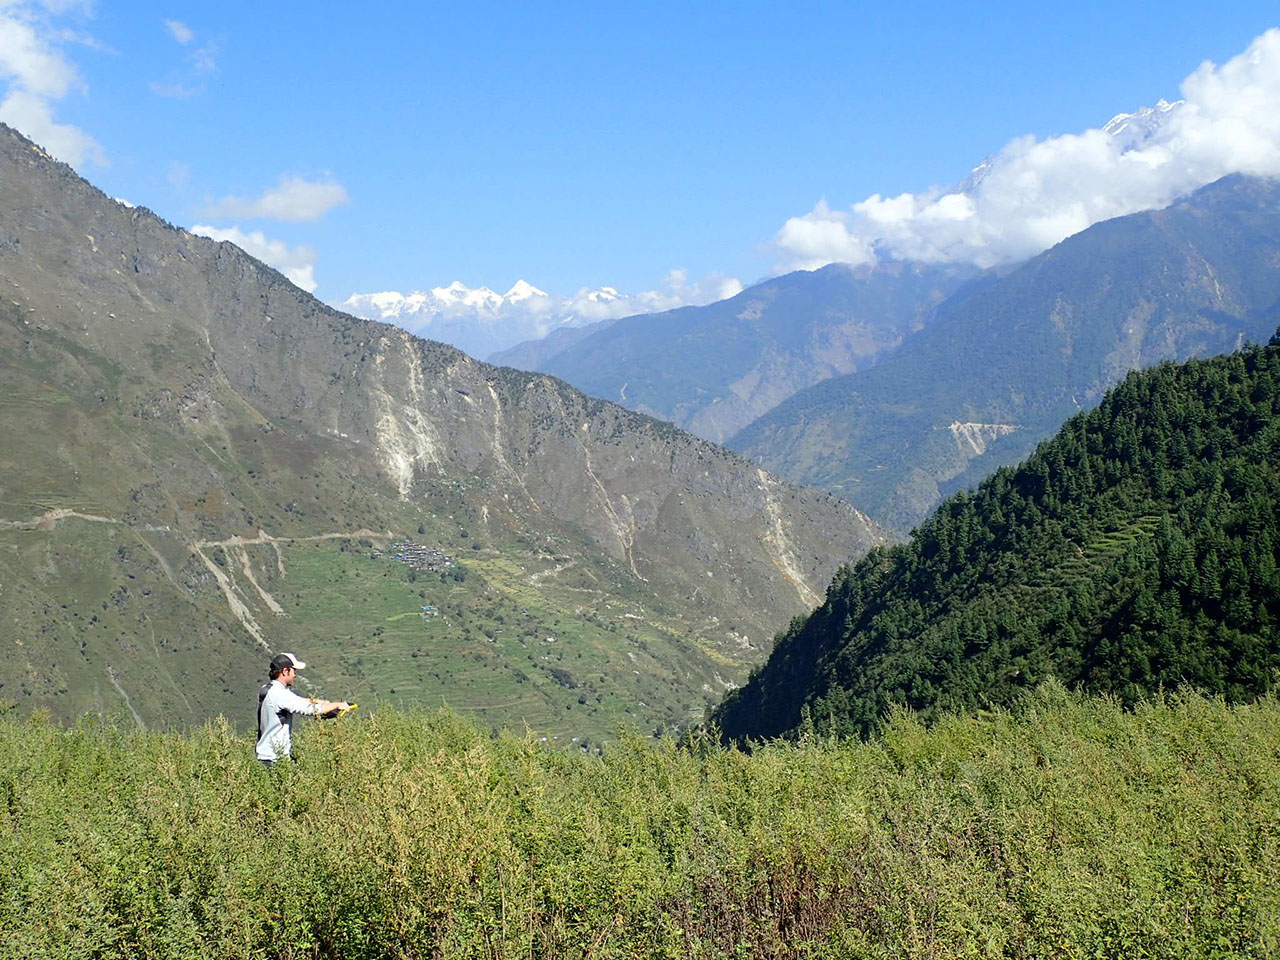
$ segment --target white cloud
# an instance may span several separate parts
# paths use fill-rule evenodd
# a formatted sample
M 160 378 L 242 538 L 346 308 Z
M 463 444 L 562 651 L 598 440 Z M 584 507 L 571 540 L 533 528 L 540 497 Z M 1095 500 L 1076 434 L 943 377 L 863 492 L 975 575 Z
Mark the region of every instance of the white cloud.
M 630 313 L 647 312 L 659 312 L 691 305 L 701 305 L 730 297 L 742 291 L 744 285 L 736 277 L 726 277 L 717 273 L 709 274 L 700 281 L 689 282 L 686 271 L 678 268 L 668 272 L 659 288 L 631 295 L 627 298 L 632 304 L 643 305 L 643 310 L 630 309 Z M 614 312 L 610 316 L 621 316 L 627 314 Z
M 31 22 L 24 22 L 20 7 L 8 7 L 0 17 L 0 74 L 10 78 L 32 94 L 56 99 L 65 96 L 71 88 L 84 86 L 75 67 L 40 34 Z
M 743 284 L 737 277 L 727 277 L 719 280 L 715 296 L 711 300 L 718 300 L 727 299 L 737 295 L 745 289 Z
M 345 187 L 333 180 L 311 181 L 298 177 L 282 176 L 278 186 L 254 200 L 226 196 L 206 209 L 205 216 L 236 218 L 258 218 L 297 222 L 317 220 L 334 207 L 350 201 Z
M 55 15 L 62 15 L 74 11 L 87 16 L 92 14 L 95 0 L 40 0 L 36 3 L 25 3 L 20 0 L 4 0 L 0 3 L 0 7 L 26 7 L 37 6 Z
M 0 120 L 18 130 L 45 149 L 53 156 L 73 166 L 79 166 L 88 159 L 101 166 L 107 162 L 100 144 L 77 127 L 55 122 L 50 105 L 47 100 L 24 90 L 18 89 L 10 92 L 0 103 Z
M 846 210 L 832 210 L 822 201 L 806 215 L 789 218 L 775 237 L 781 269 L 812 269 L 834 261 L 865 263 L 882 258 L 971 262 L 983 266 L 1026 258 L 1101 220 L 1161 206 L 1231 172 L 1280 176 L 1280 29 L 1271 29 L 1254 40 L 1246 51 L 1220 66 L 1207 61 L 1181 84 L 1184 101 L 1117 117 L 1105 128 L 1038 141 L 1031 136 L 1015 139 L 982 165 L 961 189 L 886 197 L 876 194 Z
M 217 42 L 210 42 L 203 47 L 195 51 L 192 56 L 192 69 L 198 75 L 205 75 L 217 71 L 217 55 L 221 51 Z
M 219 241 L 231 242 L 252 256 L 278 270 L 297 286 L 308 292 L 314 292 L 317 286 L 314 273 L 315 251 L 312 247 L 305 245 L 290 247 L 282 241 L 270 239 L 260 231 L 244 232 L 237 227 L 221 228 L 206 225 L 196 225 L 189 228 L 191 233 Z
M 181 44 L 186 45 L 194 38 L 195 34 L 186 24 L 177 20 L 167 19 L 163 21 L 165 26 L 176 41 Z
M 165 20 L 164 25 L 168 30 L 170 35 L 181 44 L 185 46 L 190 42 L 196 38 L 196 32 L 180 20 Z
M 217 71 L 217 58 L 220 48 L 217 40 L 213 40 L 191 51 L 184 68 L 172 72 L 164 79 L 149 82 L 149 88 L 155 95 L 172 99 L 191 99 L 204 93 L 204 78 Z M 163 24 L 173 38 L 181 45 L 188 46 L 196 37 L 195 31 L 182 21 L 165 19 Z
M 91 136 L 73 126 L 55 122 L 52 103 L 74 91 L 83 92 L 86 88 L 77 70 L 58 47 L 58 41 L 90 42 L 86 38 L 55 26 L 49 16 L 82 9 L 79 3 L 51 3 L 9 2 L 0 4 L 0 77 L 7 86 L 0 104 L 0 119 L 31 138 L 59 159 L 76 166 L 88 159 L 100 164 L 106 163 L 102 147 Z

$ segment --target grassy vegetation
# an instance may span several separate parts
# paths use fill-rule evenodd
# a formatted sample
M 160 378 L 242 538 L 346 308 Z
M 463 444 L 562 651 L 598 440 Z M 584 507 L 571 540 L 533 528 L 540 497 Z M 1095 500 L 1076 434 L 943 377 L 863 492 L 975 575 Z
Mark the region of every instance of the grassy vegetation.
M 281 649 L 299 649 L 316 668 L 308 677 L 322 694 L 403 706 L 448 706 L 488 727 L 534 728 L 555 741 L 595 743 L 612 736 L 621 724 L 675 727 L 698 720 L 715 695 L 701 687 L 714 668 L 708 653 L 686 638 L 679 624 L 576 579 L 572 563 L 531 550 L 481 548 L 458 551 L 456 566 L 437 572 L 415 572 L 388 557 L 374 558 L 370 541 L 286 545 L 280 552 L 285 575 L 268 579 L 276 562 L 260 550 L 254 568 L 289 616 L 270 620 L 272 637 Z
M 223 722 L 180 736 L 91 720 L 69 729 L 41 719 L 0 721 L 0 955 L 16 958 L 195 957 L 557 957 L 1267 957 L 1280 952 L 1280 703 L 1274 697 L 1243 707 L 1189 694 L 1124 710 L 1110 700 L 1078 698 L 1048 684 L 1005 712 L 943 720 L 929 729 L 899 713 L 875 742 L 811 741 L 741 753 L 698 739 L 685 746 L 626 738 L 599 756 L 550 749 L 531 736 L 491 735 L 452 714 L 387 712 L 310 725 L 299 736 L 299 764 L 270 772 L 251 759 L 250 743 Z
M 206 545 L 199 549 L 233 587 L 273 650 L 295 650 L 313 665 L 305 677 L 316 693 L 405 706 L 450 706 L 487 727 L 531 727 L 565 742 L 600 742 L 625 722 L 647 729 L 680 727 L 696 722 L 724 688 L 708 680 L 741 677 L 743 655 L 729 659 L 695 632 L 695 622 L 657 607 L 652 595 L 628 596 L 599 579 L 602 572 L 544 545 L 456 536 L 450 543 L 437 532 L 446 522 L 426 517 L 434 528 L 416 535 L 417 519 L 401 527 L 427 545 L 444 547 L 460 564 L 445 571 L 412 573 L 405 564 L 372 556 L 389 538 L 286 540 L 277 543 Z M 185 726 L 224 712 L 243 728 L 251 724 L 254 693 L 265 672 L 266 654 L 236 618 L 213 575 L 183 536 L 126 524 L 70 518 L 41 531 L 0 527 L 0 574 L 13 626 L 0 647 L 0 699 L 14 698 L 23 714 L 43 705 L 68 722 L 85 712 L 133 711 L 146 726 Z M 113 512 L 63 498 L 48 503 L 112 517 Z

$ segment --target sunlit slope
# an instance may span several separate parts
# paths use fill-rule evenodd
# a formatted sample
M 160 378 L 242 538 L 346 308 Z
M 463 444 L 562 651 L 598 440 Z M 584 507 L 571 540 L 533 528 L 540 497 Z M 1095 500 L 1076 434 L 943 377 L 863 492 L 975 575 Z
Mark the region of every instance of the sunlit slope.
M 550 733 L 598 735 L 619 716 L 651 726 L 686 719 L 746 671 L 779 621 L 813 605 L 832 570 L 880 538 L 867 520 L 839 499 L 787 486 L 740 457 L 650 419 L 588 397 L 551 378 L 489 367 L 445 346 L 332 311 L 239 250 L 173 229 L 145 211 L 116 203 L 6 128 L 0 131 L 0 596 L 6 628 L 0 660 L 0 696 L 70 717 L 86 709 L 131 712 L 148 725 L 245 712 L 268 650 L 294 647 L 316 664 L 310 680 L 330 693 L 459 703 L 496 723 L 546 722 Z M 355 561 L 408 536 L 460 560 L 470 574 L 455 589 L 448 641 L 422 645 L 398 616 L 414 606 L 405 598 L 363 598 Z M 503 648 L 506 630 L 489 642 L 483 678 L 462 668 L 481 654 L 470 641 L 511 607 L 553 652 Z
M 1093 411 L 1076 417 L 1017 469 L 1003 468 L 971 494 L 952 496 L 903 545 L 876 551 L 836 576 L 823 607 L 782 634 L 767 664 L 718 708 L 714 716 L 730 737 L 769 737 L 811 729 L 863 734 L 875 729 L 892 704 L 906 705 L 929 715 L 1009 702 L 1020 689 L 1050 677 L 1131 702 L 1158 689 L 1186 684 L 1239 702 L 1272 688 L 1280 665 L 1280 340 L 1265 348 L 1132 374 Z

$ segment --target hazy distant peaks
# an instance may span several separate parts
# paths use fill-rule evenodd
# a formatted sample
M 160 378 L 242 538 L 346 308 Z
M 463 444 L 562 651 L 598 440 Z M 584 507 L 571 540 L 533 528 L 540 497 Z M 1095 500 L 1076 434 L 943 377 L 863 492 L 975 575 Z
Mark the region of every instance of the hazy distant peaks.
M 472 315 L 485 313 L 495 315 L 517 304 L 524 304 L 524 309 L 536 309 L 549 306 L 552 299 L 547 293 L 520 279 L 504 294 L 499 294 L 485 286 L 471 288 L 456 280 L 447 286 L 431 288 L 427 291 L 415 291 L 406 295 L 395 291 L 389 291 L 366 294 L 353 294 L 341 305 L 346 309 L 369 318 L 395 321 L 410 315 L 463 312 Z
M 358 316 L 393 323 L 419 335 L 447 342 L 481 359 L 525 340 L 540 339 L 559 326 L 573 326 L 637 314 L 658 312 L 693 304 L 699 305 L 738 294 L 744 287 L 736 278 L 714 275 L 691 284 L 682 270 L 669 272 L 661 289 L 626 295 L 613 286 L 584 288 L 569 297 L 551 294 L 519 279 L 504 295 L 485 287 L 472 288 L 457 280 L 446 286 L 404 294 L 394 291 L 354 294 L 336 306 Z
M 547 293 L 535 287 L 523 280 L 518 280 L 505 295 L 504 298 L 507 302 L 516 302 L 527 299 L 531 297 L 548 297 Z
M 1160 98 L 1154 107 L 1142 107 L 1132 113 L 1121 113 L 1116 115 L 1101 128 L 1102 133 L 1108 135 L 1122 154 L 1139 147 L 1151 140 L 1161 128 L 1173 111 L 1185 102 L 1181 100 L 1173 102 Z M 954 195 L 972 196 L 989 172 L 997 168 L 1001 155 L 996 154 L 987 157 L 975 167 L 961 184 L 947 192 L 947 196 Z
M 541 338 L 556 326 L 588 322 L 640 311 L 644 308 L 627 306 L 624 298 L 612 287 L 581 291 L 572 297 L 552 296 L 521 278 L 503 295 L 485 286 L 473 288 L 457 280 L 447 285 L 404 294 L 394 291 L 352 295 L 338 307 L 361 317 L 394 323 L 417 334 L 452 344 L 480 359 L 523 340 Z

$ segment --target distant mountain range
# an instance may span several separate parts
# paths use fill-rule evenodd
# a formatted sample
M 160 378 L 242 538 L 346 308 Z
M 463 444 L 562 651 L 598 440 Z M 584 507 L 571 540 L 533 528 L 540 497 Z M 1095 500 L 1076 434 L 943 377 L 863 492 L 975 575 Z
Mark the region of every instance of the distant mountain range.
M 552 357 L 619 318 L 661 313 L 728 299 L 743 288 L 735 279 L 628 295 L 612 287 L 585 289 L 567 297 L 548 294 L 521 279 L 503 295 L 486 287 L 472 288 L 460 282 L 404 294 L 392 291 L 354 294 L 336 306 L 358 316 L 393 323 L 413 332 L 449 343 L 477 357 L 527 370 L 542 370 Z M 758 392 L 755 408 L 770 392 L 739 384 L 727 393 L 715 378 L 694 386 L 708 394 L 691 399 L 665 395 L 678 387 L 672 383 L 652 396 L 633 393 L 637 402 L 624 404 L 671 420 L 709 439 L 718 440 L 728 435 L 722 427 L 700 423 L 690 409 L 710 400 L 734 406 L 741 392 Z M 1183 105 L 1161 100 L 1153 107 L 1116 115 L 1102 129 L 1121 151 L 1140 150 L 1149 144 Z M 807 372 L 803 360 L 773 356 L 775 335 L 762 329 L 759 343 L 761 379 L 771 379 L 771 374 L 804 385 L 824 365 L 820 362 Z M 615 388 L 627 381 L 628 367 L 603 355 L 604 369 L 597 374 L 610 382 L 583 388 L 605 398 L 618 399 Z M 976 166 L 966 179 L 947 193 L 972 198 L 981 188 L 999 158 L 992 155 Z M 625 359 L 628 365 L 646 351 L 640 330 L 645 322 L 636 320 Z M 575 384 L 581 357 L 564 357 L 562 374 Z M 670 337 L 670 330 L 657 331 L 651 350 L 657 354 Z M 715 425 L 735 420 L 736 414 L 725 409 L 716 412 Z M 808 325 L 822 321 L 820 316 L 796 318 L 797 324 Z M 783 305 L 778 305 L 771 320 L 775 328 L 781 321 Z M 695 313 L 681 315 L 696 327 L 702 323 Z M 847 367 L 865 368 L 865 358 Z M 779 364 L 793 369 L 786 371 L 772 369 Z
M 1069 416 L 1096 403 L 1106 389 L 1132 369 L 1216 353 L 1267 337 L 1280 311 L 1280 188 L 1272 181 L 1235 175 L 1210 185 L 1168 207 L 1099 223 L 1024 263 L 987 271 L 951 266 L 889 263 L 857 268 L 838 265 L 779 277 L 715 304 L 616 320 L 508 351 L 501 357 L 554 374 L 591 393 L 671 421 L 750 456 L 794 482 L 818 486 L 841 495 L 887 526 L 904 534 L 950 492 L 972 486 L 997 467 L 1023 458 Z M 1121 115 L 1108 126 L 1113 136 L 1142 139 L 1177 107 L 1165 103 L 1144 114 Z
M 698 303 L 741 287 L 735 283 L 703 294 L 700 289 L 652 291 L 629 295 L 609 286 L 581 290 L 570 296 L 551 295 L 521 279 L 502 295 L 486 287 L 470 288 L 456 280 L 451 285 L 405 295 L 394 291 L 366 294 L 354 294 L 337 306 L 359 317 L 392 323 L 418 335 L 448 343 L 473 356 L 483 359 L 522 342 L 532 341 L 594 323 L 631 315 L 652 312 L 691 301 Z
M 499 725 L 529 724 L 552 735 L 600 737 L 626 723 L 678 724 L 698 713 L 758 660 L 778 623 L 811 607 L 834 568 L 885 537 L 845 501 L 788 486 L 746 460 L 665 424 L 582 394 L 555 378 L 485 365 L 453 348 L 328 308 L 237 248 L 170 227 L 146 210 L 114 202 L 6 126 L 0 130 L 0 601 L 8 638 L 0 646 L 0 698 L 70 718 L 86 710 L 126 713 L 147 724 L 179 724 L 223 713 L 242 721 L 269 651 L 294 649 L 313 665 L 305 676 L 331 695 L 454 706 Z M 440 558 L 411 567 L 409 556 Z
M 508 366 L 527 371 L 539 371 L 543 363 L 582 340 L 603 330 L 617 322 L 619 318 L 610 318 L 578 326 L 560 325 L 541 338 L 525 340 L 505 349 L 494 352 L 488 356 L 488 362 L 501 366 Z
M 606 286 L 571 298 L 555 297 L 520 279 L 503 295 L 485 287 L 469 288 L 458 280 L 447 286 L 403 294 L 393 291 L 352 295 L 337 306 L 355 316 L 392 323 L 418 335 L 449 343 L 480 359 L 519 340 L 541 338 L 560 327 L 577 325 L 610 316 L 643 311 L 614 289 Z
M 793 393 L 830 377 L 868 368 L 898 349 L 908 337 L 924 328 L 936 307 L 980 273 L 973 267 L 888 263 L 870 267 L 830 266 L 817 271 L 793 273 L 770 280 L 716 303 L 611 321 L 562 336 L 553 351 L 530 343 L 495 356 L 497 362 L 536 361 L 535 369 L 561 377 L 584 391 L 669 421 L 708 439 L 721 443 Z
M 982 271 L 969 267 L 893 262 L 854 268 L 839 265 L 778 277 L 715 304 L 612 320 L 500 352 L 497 361 L 554 374 L 589 392 L 664 419 L 758 459 L 790 479 L 836 491 L 892 528 L 905 532 L 948 492 L 973 484 L 992 469 L 1022 457 L 1072 413 L 1089 406 L 1126 371 L 1163 360 L 1208 355 L 1267 334 L 1276 295 L 1272 198 L 1264 184 L 1233 176 L 1167 208 L 1097 224 L 1028 262 Z M 1115 116 L 1101 129 L 1122 153 L 1146 148 L 1165 133 L 1184 105 L 1160 100 L 1154 107 Z M 989 187 L 990 158 L 951 192 L 969 196 Z
M 1092 411 L 1077 416 L 1016 469 L 1003 468 L 971 494 L 954 494 L 912 535 L 910 542 L 877 551 L 837 575 L 820 610 L 794 623 L 747 685 L 731 693 L 712 716 L 726 736 L 735 739 L 874 732 L 893 706 L 912 708 L 926 718 L 1015 702 L 1020 691 L 1049 677 L 1130 703 L 1159 690 L 1187 684 L 1232 701 L 1248 700 L 1274 688 L 1280 661 L 1280 341 L 1279 330 L 1268 347 L 1131 374 Z M 1217 195 L 1241 186 L 1219 185 Z
M 1234 174 L 1166 208 L 1096 224 L 987 284 L 959 291 L 937 309 L 934 319 L 892 355 L 869 370 L 831 379 L 792 396 L 730 439 L 728 444 L 796 482 L 814 484 L 841 494 L 887 525 L 903 532 L 920 521 L 945 494 L 974 485 L 998 466 L 1019 461 L 1072 414 L 1095 405 L 1106 389 L 1130 371 L 1161 362 L 1215 354 L 1267 338 L 1280 317 L 1280 183 Z

